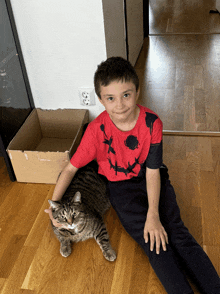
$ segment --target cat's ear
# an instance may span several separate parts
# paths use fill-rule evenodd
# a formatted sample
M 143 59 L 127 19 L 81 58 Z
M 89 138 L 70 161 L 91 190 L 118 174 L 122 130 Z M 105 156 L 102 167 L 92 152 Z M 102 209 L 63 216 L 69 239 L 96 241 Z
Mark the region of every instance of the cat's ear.
M 60 204 L 54 201 L 50 200 L 48 200 L 48 201 L 50 205 L 53 209 L 58 209 L 60 206 Z
M 81 194 L 78 190 L 78 192 L 76 192 L 73 199 L 74 201 L 74 203 L 81 203 Z

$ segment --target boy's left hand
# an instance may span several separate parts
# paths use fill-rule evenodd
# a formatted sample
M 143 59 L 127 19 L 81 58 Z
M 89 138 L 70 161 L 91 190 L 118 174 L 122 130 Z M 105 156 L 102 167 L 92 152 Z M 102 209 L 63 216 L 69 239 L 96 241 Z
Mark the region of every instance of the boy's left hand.
M 168 244 L 168 236 L 165 230 L 160 221 L 159 216 L 159 215 L 151 213 L 148 212 L 147 217 L 145 224 L 144 231 L 144 237 L 146 244 L 149 240 L 149 235 L 150 237 L 150 250 L 153 251 L 154 247 L 154 243 L 156 243 L 156 253 L 159 254 L 160 252 L 160 244 L 161 244 L 164 251 L 166 251 L 166 244 Z

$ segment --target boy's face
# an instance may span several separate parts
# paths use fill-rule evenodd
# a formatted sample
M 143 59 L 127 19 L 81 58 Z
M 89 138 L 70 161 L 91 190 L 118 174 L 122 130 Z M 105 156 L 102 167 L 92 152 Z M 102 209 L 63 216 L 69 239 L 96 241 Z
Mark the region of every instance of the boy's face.
M 137 92 L 135 86 L 133 82 L 129 82 L 113 81 L 107 86 L 101 86 L 101 90 L 100 92 L 101 98 L 99 100 L 103 105 L 114 123 L 122 123 L 131 122 L 132 118 L 134 118 L 136 113 L 137 106 L 136 105 L 139 95 L 139 89 Z

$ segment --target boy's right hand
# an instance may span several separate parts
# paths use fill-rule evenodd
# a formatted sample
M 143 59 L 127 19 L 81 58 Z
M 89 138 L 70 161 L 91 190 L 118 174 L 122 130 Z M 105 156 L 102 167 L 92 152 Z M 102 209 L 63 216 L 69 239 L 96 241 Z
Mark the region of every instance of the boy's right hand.
M 50 207 L 49 209 L 45 209 L 44 212 L 49 214 L 49 216 L 52 222 L 55 227 L 63 227 L 63 225 L 59 223 L 53 218 L 52 213 L 52 208 Z

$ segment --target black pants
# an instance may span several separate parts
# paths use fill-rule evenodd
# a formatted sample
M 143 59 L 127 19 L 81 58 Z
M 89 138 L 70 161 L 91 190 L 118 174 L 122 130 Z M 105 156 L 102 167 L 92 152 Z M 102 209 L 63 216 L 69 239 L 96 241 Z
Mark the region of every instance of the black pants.
M 210 260 L 201 247 L 191 235 L 181 219 L 179 207 L 178 207 L 174 190 L 170 182 L 166 166 L 161 169 L 161 191 L 159 207 L 160 220 L 168 235 L 169 243 L 167 246 L 167 251 L 160 250 L 160 254 L 158 256 L 155 250 L 150 252 L 150 242 L 146 243 L 143 236 L 144 227 L 148 208 L 147 194 L 146 189 L 146 181 L 145 177 L 140 179 L 136 178 L 129 180 L 117 182 L 108 182 L 108 192 L 111 203 L 125 229 L 134 240 L 143 248 L 149 259 L 150 263 L 168 294 L 191 294 L 193 292 L 183 272 L 183 268 L 188 273 L 195 282 L 202 293 L 211 294 L 220 294 L 220 279 Z

